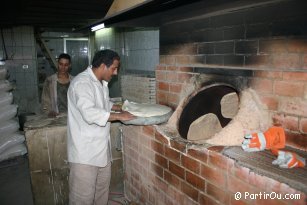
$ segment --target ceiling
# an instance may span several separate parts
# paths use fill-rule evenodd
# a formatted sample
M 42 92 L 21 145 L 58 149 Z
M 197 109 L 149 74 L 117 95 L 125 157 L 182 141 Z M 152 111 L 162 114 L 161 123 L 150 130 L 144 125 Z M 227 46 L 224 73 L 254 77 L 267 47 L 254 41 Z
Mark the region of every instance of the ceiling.
M 46 30 L 79 31 L 101 22 L 105 22 L 109 24 L 115 24 L 119 22 L 141 17 L 151 14 L 163 11 L 201 0 L 144 0 L 144 3 L 134 7 L 126 9 L 113 15 L 106 17 L 107 14 L 114 0 L 9 0 L 0 6 L 0 28 L 25 25 L 32 26 Z
M 28 25 L 36 27 L 43 28 L 70 30 L 71 31 L 88 25 L 100 19 L 104 18 L 110 7 L 113 1 L 114 0 L 8 0 L 0 6 L 0 28 L 24 25 Z

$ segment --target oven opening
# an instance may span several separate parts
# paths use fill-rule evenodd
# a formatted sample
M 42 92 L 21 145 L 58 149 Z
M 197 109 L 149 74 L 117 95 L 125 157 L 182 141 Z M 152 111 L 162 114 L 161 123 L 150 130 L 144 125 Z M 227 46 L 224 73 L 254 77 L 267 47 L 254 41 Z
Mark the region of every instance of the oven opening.
M 231 85 L 223 83 L 215 83 L 204 87 L 198 92 L 194 95 L 190 97 L 183 109 L 178 122 L 178 131 L 181 137 L 190 140 L 200 140 L 207 139 L 213 136 L 217 133 L 228 124 L 237 113 L 239 109 L 239 97 L 238 90 Z

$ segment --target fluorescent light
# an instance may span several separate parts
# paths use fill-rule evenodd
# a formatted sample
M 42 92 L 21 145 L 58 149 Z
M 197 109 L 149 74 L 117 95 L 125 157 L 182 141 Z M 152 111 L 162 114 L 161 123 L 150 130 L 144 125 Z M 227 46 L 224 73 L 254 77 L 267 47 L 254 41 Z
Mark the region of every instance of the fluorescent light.
M 105 28 L 105 27 L 104 23 L 97 25 L 93 27 L 91 27 L 91 31 L 97 31 L 97 30 Z

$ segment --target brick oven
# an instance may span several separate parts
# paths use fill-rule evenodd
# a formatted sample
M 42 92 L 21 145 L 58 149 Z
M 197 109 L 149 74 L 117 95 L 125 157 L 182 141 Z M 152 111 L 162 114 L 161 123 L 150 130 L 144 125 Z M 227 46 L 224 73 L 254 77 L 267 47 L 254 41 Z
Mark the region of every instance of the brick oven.
M 192 97 L 205 86 L 211 83 L 225 83 L 235 88 L 239 95 L 244 88 L 252 89 L 256 94 L 263 109 L 267 114 L 267 119 L 262 119 L 270 125 L 282 126 L 286 133 L 286 143 L 288 148 L 297 152 L 306 158 L 307 146 L 307 47 L 306 2 L 297 0 L 289 1 L 263 1 L 256 3 L 222 3 L 214 6 L 206 1 L 179 8 L 160 26 L 160 62 L 156 69 L 156 102 L 172 107 L 175 111 L 168 123 L 162 125 L 146 126 L 124 126 L 123 131 L 125 182 L 125 193 L 128 198 L 140 204 L 170 204 L 247 205 L 275 204 L 288 205 L 293 204 L 306 205 L 307 183 L 307 168 L 285 169 L 274 167 L 271 163 L 273 157 L 269 152 L 253 153 L 244 153 L 238 145 L 231 151 L 233 147 L 203 143 L 191 142 L 180 136 L 178 126 L 182 111 Z M 237 201 L 235 197 L 238 192 L 242 194 L 250 194 L 250 196 Z

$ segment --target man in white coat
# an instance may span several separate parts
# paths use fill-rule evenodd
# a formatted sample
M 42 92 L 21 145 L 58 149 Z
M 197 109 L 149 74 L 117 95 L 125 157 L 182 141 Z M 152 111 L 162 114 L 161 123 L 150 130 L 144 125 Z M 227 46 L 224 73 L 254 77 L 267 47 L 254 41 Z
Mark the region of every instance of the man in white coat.
M 114 75 L 117 75 L 120 63 L 120 58 L 118 54 L 111 50 L 101 50 L 96 53 L 91 64 L 86 70 L 75 77 L 70 86 L 68 92 L 68 138 L 67 142 L 68 154 L 68 160 L 70 164 L 69 187 L 69 204 L 80 204 L 84 205 L 97 204 L 102 205 L 107 204 L 108 200 L 109 189 L 111 174 L 110 126 L 110 122 L 116 120 L 124 121 L 134 119 L 133 115 L 127 112 L 121 110 L 121 107 L 112 103 L 109 99 L 108 83 Z M 110 110 L 119 111 L 115 113 Z

